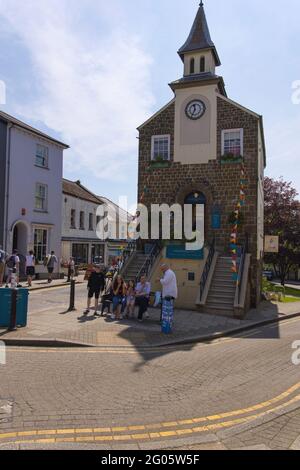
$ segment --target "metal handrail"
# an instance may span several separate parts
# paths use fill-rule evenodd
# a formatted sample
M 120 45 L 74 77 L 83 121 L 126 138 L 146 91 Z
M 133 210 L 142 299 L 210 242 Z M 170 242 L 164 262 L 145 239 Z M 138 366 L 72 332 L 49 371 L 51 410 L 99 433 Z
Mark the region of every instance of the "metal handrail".
M 209 252 L 201 279 L 200 284 L 200 301 L 201 301 L 203 296 L 206 284 L 208 277 L 212 264 L 215 253 L 215 239 L 213 239 L 212 243 L 211 243 Z
M 246 234 L 245 242 L 244 243 L 242 249 L 239 266 L 238 279 L 237 283 L 238 293 L 238 301 L 240 304 L 241 297 L 242 281 L 243 283 L 244 270 L 246 258 L 246 256 L 248 252 L 248 234 Z
M 142 275 L 148 276 L 150 270 L 153 266 L 157 258 L 157 257 L 161 251 L 161 244 L 158 242 L 156 242 L 140 270 L 135 279 L 136 283 L 139 282 L 140 279 Z
M 136 240 L 132 240 L 134 241 L 129 242 L 127 247 L 123 252 L 123 264 L 121 268 L 120 270 L 119 268 L 119 273 L 120 273 L 124 272 L 130 261 L 133 255 L 137 250 L 137 244 Z

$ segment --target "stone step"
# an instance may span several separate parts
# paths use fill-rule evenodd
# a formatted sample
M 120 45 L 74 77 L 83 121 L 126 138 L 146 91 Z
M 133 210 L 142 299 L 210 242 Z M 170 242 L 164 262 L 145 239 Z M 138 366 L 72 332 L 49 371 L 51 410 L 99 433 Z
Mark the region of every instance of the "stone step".
M 217 290 L 210 290 L 209 293 L 208 298 L 210 297 L 217 298 L 234 300 L 235 296 L 235 291 L 228 291 L 230 292 L 225 291 L 221 292 Z
M 223 283 L 223 282 L 227 284 L 229 284 L 233 286 L 235 285 L 235 281 L 231 278 L 233 277 L 216 276 L 218 277 L 214 277 L 212 282 L 216 281 L 218 283 Z
M 206 304 L 207 306 L 216 305 L 220 306 L 229 307 L 233 308 L 234 302 L 234 298 L 229 299 L 225 298 L 218 298 L 210 296 L 209 295 Z

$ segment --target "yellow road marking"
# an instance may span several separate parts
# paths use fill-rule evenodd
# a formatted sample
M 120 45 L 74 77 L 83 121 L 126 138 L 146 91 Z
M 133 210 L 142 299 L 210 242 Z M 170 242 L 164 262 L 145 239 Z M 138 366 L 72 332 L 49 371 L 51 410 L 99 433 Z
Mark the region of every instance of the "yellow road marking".
M 124 440 L 125 435 L 113 436 L 94 436 L 97 434 L 127 432 L 126 437 L 130 436 L 131 439 L 137 440 L 154 439 L 150 436 L 170 437 L 174 435 L 181 435 L 219 429 L 243 423 L 271 413 L 279 409 L 285 408 L 290 404 L 300 401 L 300 395 L 298 395 L 287 402 L 276 407 L 254 415 L 243 417 L 243 415 L 272 406 L 272 405 L 281 401 L 300 389 L 300 384 L 299 382 L 278 396 L 268 401 L 243 409 L 200 418 L 155 424 L 136 426 L 126 426 L 110 428 L 85 428 L 46 430 L 39 430 L 5 433 L 0 435 L 0 440 L 15 439 L 20 437 L 49 436 L 88 434 L 93 436 L 93 440 L 104 440 L 108 437 L 112 439 Z M 200 423 L 205 423 L 202 427 L 193 426 L 189 429 L 179 429 L 163 431 L 164 428 L 177 428 L 183 425 L 199 424 Z M 130 431 L 144 430 L 147 429 L 152 429 L 156 431 L 151 433 L 129 434 Z M 213 424 L 211 422 L 235 416 L 241 416 L 236 419 Z M 82 436 L 78 436 L 73 438 L 82 442 L 91 440 L 90 436 L 86 437 Z M 57 442 L 65 442 L 57 440 L 61 438 L 53 438 Z M 41 443 L 41 438 L 37 440 Z M 64 437 L 60 439 L 69 439 Z
M 64 438 L 50 439 L 26 440 L 14 441 L 15 444 L 26 444 L 41 443 L 52 444 L 64 442 L 93 442 L 91 441 L 100 442 L 123 441 L 131 441 L 150 440 L 174 437 L 191 434 L 195 434 L 227 428 L 257 420 L 258 418 L 266 416 L 274 412 L 285 408 L 294 403 L 300 401 L 300 395 L 298 395 L 286 403 L 278 406 L 270 410 L 248 417 L 241 418 L 221 423 L 213 424 L 206 426 L 192 428 L 190 429 L 178 430 L 167 432 L 161 432 L 145 434 L 133 434 L 113 436 L 98 436 L 82 437 Z

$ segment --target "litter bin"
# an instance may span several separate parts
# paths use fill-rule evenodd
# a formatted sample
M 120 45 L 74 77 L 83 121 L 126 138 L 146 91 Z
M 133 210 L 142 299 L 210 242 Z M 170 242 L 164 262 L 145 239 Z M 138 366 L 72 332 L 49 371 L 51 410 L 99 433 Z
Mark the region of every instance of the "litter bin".
M 11 312 L 12 294 L 12 289 L 6 288 L 2 288 L 0 291 L 0 327 L 4 328 L 8 328 L 10 325 Z M 16 327 L 26 327 L 27 323 L 28 307 L 28 299 L 29 293 L 27 289 L 17 289 L 17 316 Z

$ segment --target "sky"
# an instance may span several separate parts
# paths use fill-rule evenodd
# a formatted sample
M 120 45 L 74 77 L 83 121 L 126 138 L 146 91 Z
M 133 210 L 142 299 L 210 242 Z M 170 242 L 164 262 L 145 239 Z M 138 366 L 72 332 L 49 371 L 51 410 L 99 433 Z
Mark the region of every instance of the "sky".
M 0 0 L 0 82 L 6 86 L 6 104 L 0 105 L 2 110 L 19 118 L 69 144 L 72 148 L 64 153 L 64 177 L 79 181 L 97 194 L 107 196 L 118 203 L 119 196 L 128 195 L 130 207 L 136 202 L 137 184 L 138 136 L 137 127 L 174 97 L 167 84 L 183 75 L 183 65 L 176 52 L 187 38 L 197 11 L 199 0 L 40 0 Z M 204 4 L 211 34 L 222 62 L 217 73 L 225 78 L 228 97 L 264 116 L 268 164 L 266 174 L 275 178 L 281 177 L 292 182 L 300 193 L 300 57 L 298 49 L 300 6 L 299 0 L 277 0 L 242 2 L 238 0 L 206 0 Z

